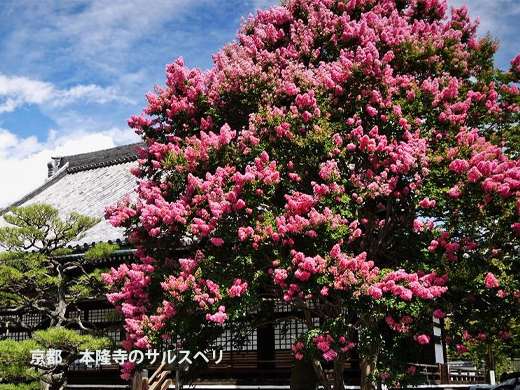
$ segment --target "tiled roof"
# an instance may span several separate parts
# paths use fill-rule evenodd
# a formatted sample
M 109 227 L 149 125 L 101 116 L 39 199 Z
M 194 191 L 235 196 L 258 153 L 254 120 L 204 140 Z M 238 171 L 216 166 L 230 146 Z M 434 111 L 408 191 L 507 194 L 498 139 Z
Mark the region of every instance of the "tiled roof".
M 137 157 L 136 146 L 142 146 L 141 142 L 136 144 L 125 145 L 109 149 L 102 150 L 94 152 L 62 157 L 60 159 L 60 164 L 58 168 L 61 168 L 68 164 L 67 171 L 70 173 L 85 170 L 127 162 L 135 161 Z
M 120 240 L 124 242 L 123 229 L 112 227 L 107 221 L 103 219 L 105 207 L 114 204 L 128 194 L 133 195 L 136 184 L 136 179 L 130 172 L 130 168 L 135 165 L 136 156 L 135 147 L 141 144 L 133 144 L 95 152 L 62 157 L 58 166 L 59 170 L 40 187 L 12 205 L 19 206 L 25 206 L 36 203 L 45 203 L 57 207 L 63 215 L 75 212 L 93 217 L 103 218 L 99 223 L 86 232 L 85 236 L 79 240 L 71 243 L 71 247 L 84 246 L 89 246 L 96 242 L 107 241 L 115 242 Z M 0 226 L 5 226 L 6 222 L 0 217 Z M 7 211 L 3 210 L 0 215 Z

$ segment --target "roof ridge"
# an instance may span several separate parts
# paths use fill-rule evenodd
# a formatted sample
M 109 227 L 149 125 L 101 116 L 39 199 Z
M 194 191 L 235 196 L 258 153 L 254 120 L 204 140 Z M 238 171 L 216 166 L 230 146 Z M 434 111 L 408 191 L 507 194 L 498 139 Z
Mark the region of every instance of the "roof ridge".
M 67 171 L 69 173 L 73 173 L 81 171 L 86 170 L 94 169 L 108 166 L 115 165 L 124 164 L 122 163 L 130 162 L 135 160 L 135 158 L 131 156 L 127 157 L 116 159 L 98 162 L 98 163 L 87 164 L 79 166 L 69 168 Z
M 131 144 L 119 145 L 114 147 L 96 150 L 88 152 L 80 153 L 69 155 L 53 157 L 51 158 L 72 158 L 90 155 L 95 154 L 99 152 L 105 152 L 115 150 L 119 150 L 127 148 L 134 146 L 144 145 L 144 143 L 142 142 L 136 142 Z
M 71 173 L 103 167 L 120 164 L 137 160 L 138 154 L 136 148 L 145 144 L 141 142 L 131 144 L 116 146 L 116 147 L 105 149 L 74 155 L 64 156 L 59 158 L 59 169 L 67 163 L 70 164 L 66 172 Z

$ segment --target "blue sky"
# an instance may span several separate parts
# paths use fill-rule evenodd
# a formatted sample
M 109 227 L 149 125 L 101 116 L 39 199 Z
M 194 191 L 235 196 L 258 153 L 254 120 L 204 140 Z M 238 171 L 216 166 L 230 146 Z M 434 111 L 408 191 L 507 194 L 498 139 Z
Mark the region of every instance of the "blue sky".
M 46 176 L 46 162 L 53 156 L 72 154 L 106 148 L 139 140 L 126 125 L 127 118 L 140 112 L 145 105 L 144 95 L 156 85 L 164 85 L 165 65 L 182 55 L 187 66 L 207 69 L 212 66 L 211 54 L 233 39 L 242 19 L 257 9 L 279 4 L 276 0 L 0 0 L 0 207 L 9 203 L 43 182 Z M 497 65 L 503 68 L 520 52 L 520 29 L 515 22 L 520 16 L 520 2 L 516 0 L 449 0 L 450 5 L 459 6 L 467 2 L 472 18 L 481 17 L 480 36 L 488 32 L 501 39 L 501 48 L 497 56 Z

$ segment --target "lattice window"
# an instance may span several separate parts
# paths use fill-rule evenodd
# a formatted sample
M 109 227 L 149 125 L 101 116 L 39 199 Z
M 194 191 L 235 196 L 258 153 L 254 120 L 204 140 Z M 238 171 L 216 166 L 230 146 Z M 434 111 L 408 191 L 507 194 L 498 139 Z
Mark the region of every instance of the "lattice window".
M 232 340 L 232 334 L 230 330 L 225 330 L 213 343 L 213 348 L 225 350 L 223 351 L 229 351 L 233 349 Z
M 285 312 L 298 311 L 298 309 L 294 307 L 294 306 L 287 302 L 279 300 L 275 301 L 275 312 Z M 315 307 L 314 301 L 309 299 L 305 301 L 305 304 L 311 309 Z
M 0 323 L 4 323 L 3 324 L 15 322 L 18 320 L 16 316 L 10 315 L 1 315 L 0 318 Z
M 32 313 L 28 314 L 24 314 L 22 318 L 24 323 L 29 326 L 35 326 L 39 324 L 41 320 L 41 314 L 37 313 Z
M 256 330 L 248 331 L 240 333 L 234 332 L 230 329 L 226 329 L 213 343 L 211 347 L 213 349 L 221 349 L 224 351 L 253 351 L 257 350 L 257 334 Z
M 108 322 L 113 314 L 114 314 L 114 309 L 108 308 L 103 308 L 99 309 L 93 309 L 89 310 L 88 315 L 89 322 L 95 323 L 96 322 Z
M 116 342 L 118 342 L 122 340 L 123 339 L 121 335 L 121 331 L 119 330 L 115 330 L 113 331 L 109 331 L 107 332 L 107 336 Z
M 283 350 L 290 349 L 294 344 L 297 337 L 301 334 L 307 331 L 307 326 L 303 323 L 295 319 L 291 319 L 280 323 L 275 324 L 275 350 Z M 313 322 L 314 326 L 319 326 L 319 318 L 313 318 Z
M 73 319 L 78 318 L 78 315 L 82 315 L 81 316 L 80 318 L 83 322 L 85 318 L 85 313 L 82 311 L 80 312 L 76 310 L 72 311 L 70 311 L 67 315 L 68 318 Z
M 257 350 L 257 332 L 258 331 L 254 330 L 242 336 L 246 339 L 245 343 L 241 344 L 239 347 L 235 347 L 236 350 L 243 351 L 253 351 Z M 234 340 L 233 341 L 237 340 L 239 337 L 239 335 L 232 335 L 232 336 Z
M 277 300 L 276 302 L 275 300 L 275 312 L 289 312 L 293 310 L 293 308 L 291 305 L 284 301 Z
M 7 336 L 8 339 L 11 339 L 17 341 L 23 341 L 28 339 L 29 337 L 27 332 L 10 332 Z
M 165 340 L 161 339 L 159 343 L 153 347 L 162 352 L 172 350 L 172 351 L 177 349 L 177 346 L 179 346 L 183 343 L 177 343 L 177 339 L 173 337 L 167 340 Z

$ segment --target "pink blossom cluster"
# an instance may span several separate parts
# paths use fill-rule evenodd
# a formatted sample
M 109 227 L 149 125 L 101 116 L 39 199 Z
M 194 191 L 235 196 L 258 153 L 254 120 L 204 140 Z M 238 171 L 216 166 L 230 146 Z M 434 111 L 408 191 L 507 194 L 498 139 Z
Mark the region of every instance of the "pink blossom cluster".
M 433 253 L 437 252 L 439 247 L 444 249 L 443 255 L 447 260 L 452 261 L 457 261 L 459 258 L 458 253 L 462 251 L 466 253 L 473 251 L 478 248 L 478 244 L 469 237 L 464 238 L 458 242 L 451 241 L 449 232 L 445 231 L 441 231 L 440 236 L 430 242 L 430 245 L 428 246 L 428 250 Z
M 470 130 L 463 127 L 456 137 L 459 143 L 471 151 L 470 156 L 462 156 L 460 148 L 455 148 L 453 153 L 450 154 L 450 158 L 456 157 L 449 163 L 449 169 L 457 173 L 462 176 L 464 175 L 469 183 L 479 183 L 482 189 L 487 193 L 494 193 L 505 199 L 515 196 L 517 201 L 520 188 L 520 163 L 509 158 L 504 154 L 500 147 L 491 143 L 484 137 L 478 134 L 478 129 L 474 129 Z M 487 195 L 483 200 L 486 204 L 490 199 Z
M 463 354 L 469 352 L 469 350 L 467 346 L 463 344 L 457 344 L 456 347 L 456 353 L 459 354 Z
M 291 348 L 291 349 L 294 353 L 296 359 L 298 360 L 302 360 L 304 357 L 303 352 L 305 348 L 305 346 L 301 341 L 297 341 Z
M 329 334 L 320 334 L 320 335 L 313 337 L 312 340 L 314 342 L 316 349 L 318 349 L 322 355 L 323 359 L 327 361 L 334 361 L 338 356 L 338 352 L 334 349 L 337 348 L 343 353 L 345 353 L 350 349 L 354 348 L 355 344 L 348 340 L 343 336 L 339 337 L 337 341 Z
M 130 207 L 131 203 L 130 197 L 127 195 L 124 199 L 120 201 L 115 205 L 111 206 L 107 206 L 105 210 L 105 218 L 107 218 L 113 226 L 120 226 L 126 222 L 130 218 L 137 214 L 134 208 Z
M 206 319 L 216 323 L 224 323 L 228 318 L 226 313 L 225 312 L 225 308 L 224 306 L 220 306 L 217 312 L 212 314 L 208 313 L 207 315 L 206 313 Z
M 150 275 L 154 270 L 154 266 L 144 263 L 142 264 L 132 264 L 130 267 L 125 264 L 120 265 L 117 269 L 112 268 L 110 272 L 102 275 L 105 282 L 108 286 L 113 287 L 119 286 L 120 291 L 107 294 L 108 300 L 120 311 L 125 315 L 125 322 L 126 340 L 122 343 L 126 349 L 130 349 L 134 346 L 143 347 L 149 346 L 147 337 L 144 330 L 148 324 L 149 320 L 147 316 L 149 299 L 147 289 L 151 279 Z
M 416 339 L 419 344 L 429 344 L 430 342 L 430 337 L 424 334 L 421 334 L 416 336 Z
M 354 257 L 349 256 L 342 252 L 339 244 L 335 244 L 330 252 L 330 257 L 334 261 L 329 269 L 329 273 L 334 279 L 333 285 L 335 289 L 348 291 L 349 290 L 357 285 L 365 288 L 377 279 L 379 271 L 378 267 L 375 267 L 372 260 L 367 260 L 367 253 L 363 252 Z
M 446 284 L 448 280 L 448 275 L 438 276 L 434 271 L 428 274 L 420 273 L 408 273 L 401 269 L 389 273 L 384 276 L 381 281 L 373 285 L 377 292 L 374 298 L 377 298 L 386 293 L 391 293 L 406 301 L 410 301 L 414 296 L 423 299 L 429 300 L 437 298 L 448 290 Z
M 385 321 L 391 329 L 400 333 L 408 334 L 410 331 L 410 325 L 414 322 L 412 317 L 407 315 L 402 316 L 400 320 L 396 321 L 391 315 L 389 315 L 385 317 Z
M 485 283 L 486 287 L 490 289 L 492 288 L 496 288 L 500 285 L 498 280 L 493 273 L 489 272 L 488 272 L 485 278 Z
M 232 297 L 239 297 L 246 292 L 248 287 L 248 283 L 246 282 L 242 282 L 242 280 L 238 278 L 236 278 L 233 284 L 229 289 L 229 296 Z

